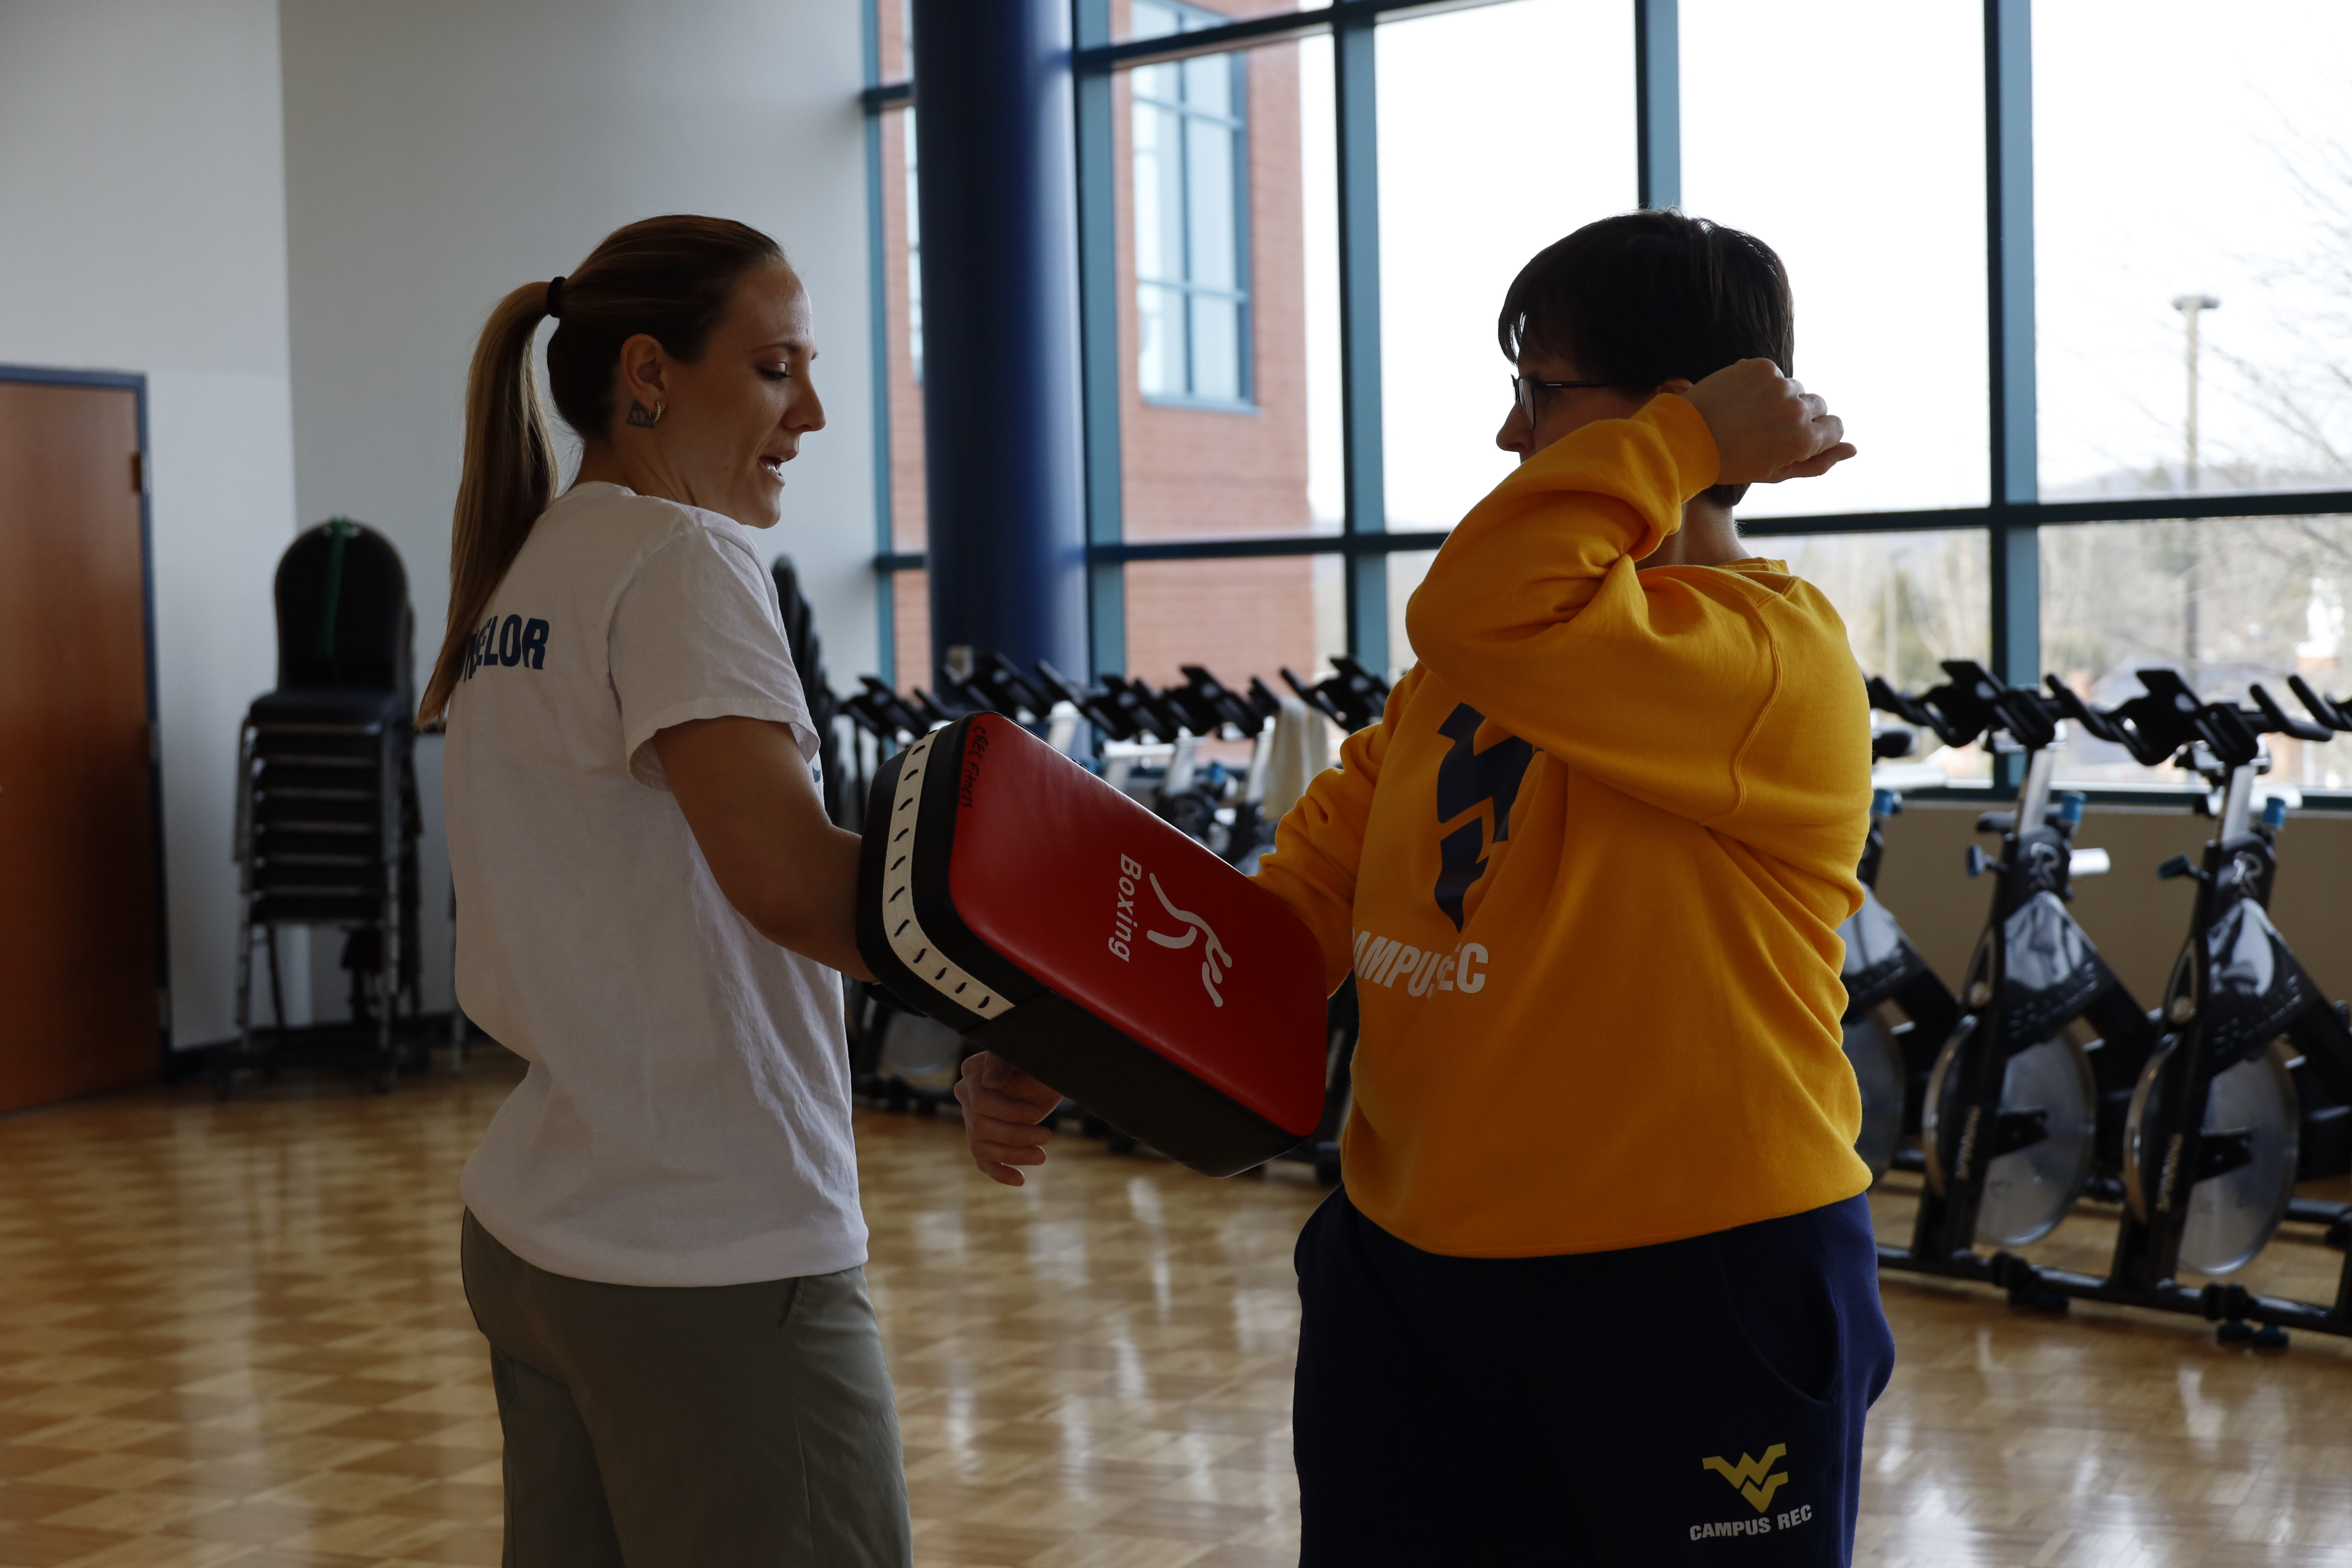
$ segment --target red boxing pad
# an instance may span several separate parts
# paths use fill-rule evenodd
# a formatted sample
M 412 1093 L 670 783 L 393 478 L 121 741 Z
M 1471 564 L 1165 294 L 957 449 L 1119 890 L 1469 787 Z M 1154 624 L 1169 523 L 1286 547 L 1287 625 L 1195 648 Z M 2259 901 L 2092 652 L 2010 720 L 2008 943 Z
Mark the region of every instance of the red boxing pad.
M 883 765 L 872 787 L 859 873 L 857 942 L 867 965 L 897 996 L 1048 1083 L 1133 1137 L 1205 1173 L 1223 1176 L 1253 1167 L 1310 1137 L 1323 1114 L 1326 1041 L 1321 955 L 1313 934 L 1282 902 L 1139 805 L 1000 714 L 983 711 L 929 734 Z

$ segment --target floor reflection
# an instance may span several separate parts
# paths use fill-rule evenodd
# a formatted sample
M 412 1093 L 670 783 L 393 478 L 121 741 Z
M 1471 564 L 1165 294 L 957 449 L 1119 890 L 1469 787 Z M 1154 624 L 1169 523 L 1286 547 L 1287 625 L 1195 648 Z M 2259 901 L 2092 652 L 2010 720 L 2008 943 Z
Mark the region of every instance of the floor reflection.
M 0 1123 L 0 1568 L 284 1568 L 498 1562 L 499 1435 L 481 1349 L 456 1277 L 456 1172 L 515 1074 L 494 1056 L 458 1079 L 413 1080 L 382 1100 L 334 1080 L 289 1083 L 224 1107 L 201 1091 L 133 1095 Z M 860 1112 L 857 1128 L 874 1250 L 869 1271 L 899 1391 L 920 1562 L 970 1568 L 1270 1568 L 1297 1561 L 1288 1413 L 1297 1311 L 1289 1251 L 1321 1192 L 1302 1166 L 1220 1183 L 1069 1135 L 1027 1189 L 1001 1189 L 970 1167 L 955 1121 Z M 2060 1321 L 2011 1312 L 1991 1291 L 1890 1275 L 1883 1290 L 1902 1359 L 1870 1427 L 1857 1561 L 1891 1568 L 2352 1565 L 2352 1344 L 2299 1333 L 2284 1353 L 2220 1348 L 2201 1322 L 2082 1305 Z M 2326 1289 L 2343 1256 L 2307 1240 L 2282 1239 L 2246 1272 L 2256 1288 L 2298 1295 Z M 2097 1268 L 2114 1228 L 2095 1215 L 2071 1219 L 2033 1254 L 2072 1268 Z M 1900 1177 L 1874 1200 L 1883 1235 L 1900 1235 L 1912 1202 Z

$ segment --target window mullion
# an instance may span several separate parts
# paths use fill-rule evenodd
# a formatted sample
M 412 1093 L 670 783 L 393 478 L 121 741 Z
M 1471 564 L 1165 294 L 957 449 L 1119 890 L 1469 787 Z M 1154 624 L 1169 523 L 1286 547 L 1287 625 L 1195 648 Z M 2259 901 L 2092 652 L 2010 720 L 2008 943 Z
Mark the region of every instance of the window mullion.
M 1075 79 L 1076 133 L 1084 473 L 1087 541 L 1090 546 L 1117 546 L 1124 539 L 1120 414 L 1121 372 L 1117 255 L 1115 79 L 1108 73 L 1078 72 Z M 1087 572 L 1088 650 L 1095 675 L 1125 670 L 1124 568 L 1118 561 L 1090 562 Z M 1076 0 L 1074 17 L 1076 43 L 1083 48 L 1109 39 L 1108 0 Z
M 1678 20 L 1677 0 L 1634 0 L 1638 205 L 1645 211 L 1678 207 L 1681 202 Z
M 1375 30 L 1370 18 L 1350 18 L 1333 26 L 1340 290 L 1341 407 L 1345 530 L 1349 536 L 1386 532 L 1381 378 Z M 1352 655 L 1374 671 L 1390 668 L 1387 558 L 1383 552 L 1349 552 L 1346 581 L 1347 635 Z
M 1985 46 L 1990 465 L 1990 658 L 1994 676 L 2015 685 L 2039 685 L 2041 677 L 2038 532 L 2030 511 L 2021 515 L 2009 509 L 2033 507 L 2038 499 L 2030 0 L 1984 0 Z M 2012 787 L 2021 779 L 2017 757 L 1995 757 L 1995 783 Z
M 866 169 L 870 355 L 872 363 L 873 488 L 877 556 L 887 556 L 895 551 L 891 462 L 887 234 L 886 226 L 882 124 L 879 113 L 868 111 L 864 126 Z M 895 575 L 885 568 L 876 573 L 876 666 L 884 682 L 895 684 Z M 878 85 L 880 57 L 878 0 L 865 0 L 862 21 L 865 75 L 868 89 Z

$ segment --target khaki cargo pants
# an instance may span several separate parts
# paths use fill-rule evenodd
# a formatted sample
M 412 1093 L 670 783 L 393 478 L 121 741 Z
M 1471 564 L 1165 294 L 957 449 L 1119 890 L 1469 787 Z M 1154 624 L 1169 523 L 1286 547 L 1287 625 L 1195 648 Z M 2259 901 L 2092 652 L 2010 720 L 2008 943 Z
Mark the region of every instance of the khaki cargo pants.
M 492 1350 L 492 1371 L 504 1437 L 506 1568 L 904 1568 L 910 1561 L 910 1532 L 898 1426 L 877 1324 L 861 1270 L 719 1288 L 648 1288 L 591 1282 L 546 1272 L 515 1256 L 466 1215 L 460 1251 L 467 1300 Z

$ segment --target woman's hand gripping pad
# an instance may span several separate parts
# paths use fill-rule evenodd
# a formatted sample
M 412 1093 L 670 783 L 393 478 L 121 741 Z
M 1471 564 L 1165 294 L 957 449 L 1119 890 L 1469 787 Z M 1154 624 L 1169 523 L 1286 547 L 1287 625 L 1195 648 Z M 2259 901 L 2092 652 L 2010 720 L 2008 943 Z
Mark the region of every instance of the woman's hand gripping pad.
M 1220 1176 L 1250 1168 L 1308 1138 L 1322 1116 L 1326 1067 L 1321 954 L 1311 933 L 1285 905 L 1200 845 L 1002 715 L 985 711 L 929 734 L 882 767 L 873 785 L 859 875 L 858 943 L 866 963 L 895 994 L 1048 1083 L 1137 1139 L 1198 1170 Z

